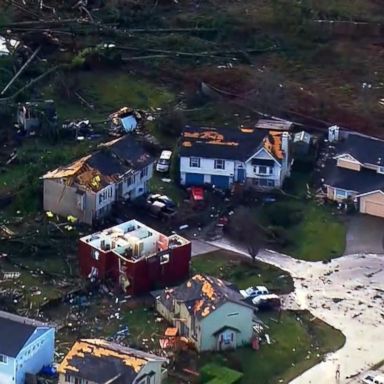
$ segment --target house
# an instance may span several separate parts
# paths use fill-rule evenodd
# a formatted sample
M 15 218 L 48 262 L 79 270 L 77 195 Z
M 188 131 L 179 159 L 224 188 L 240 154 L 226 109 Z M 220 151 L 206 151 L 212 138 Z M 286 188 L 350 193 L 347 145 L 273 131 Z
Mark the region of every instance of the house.
M 198 274 L 176 288 L 166 289 L 159 293 L 155 292 L 153 294 L 156 298 L 156 309 L 164 318 L 178 329 L 179 335 L 186 337 L 193 343 L 198 351 L 221 350 L 234 348 L 249 344 L 252 336 L 253 307 L 244 302 L 241 294 L 226 282 L 214 277 Z
M 341 132 L 339 128 L 335 126 L 329 128 L 329 133 L 320 160 L 320 167 L 318 171 L 318 178 L 320 181 L 320 185 L 324 190 L 328 199 L 341 202 L 348 198 L 352 201 L 356 202 L 358 210 L 363 213 L 381 217 L 384 217 L 384 141 L 371 137 L 364 136 L 356 133 L 348 132 Z
M 44 209 L 62 216 L 74 216 L 81 222 L 91 224 L 105 217 L 110 213 L 113 203 L 120 200 L 132 200 L 146 193 L 149 189 L 149 181 L 152 177 L 154 160 L 145 150 L 142 145 L 131 134 L 101 145 L 99 150 L 68 165 L 47 173 L 42 177 L 44 184 Z
M 181 184 L 186 186 L 213 185 L 218 188 L 225 189 L 231 188 L 234 183 L 238 183 L 262 189 L 269 189 L 281 187 L 285 178 L 290 175 L 290 134 L 285 131 L 270 131 L 263 129 L 198 128 L 186 127 L 182 133 L 180 145 L 180 178 Z
M 126 347 L 100 339 L 81 339 L 74 344 L 58 368 L 59 378 L 59 384 L 161 384 L 162 380 L 166 375 L 166 370 L 162 367 L 168 360 L 163 358 L 131 348 Z
M 109 130 L 111 134 L 118 133 L 127 133 L 135 131 L 137 129 L 143 118 L 144 113 L 132 109 L 127 107 L 124 107 L 109 116 L 110 124 L 110 130 Z
M 94 234 L 82 237 L 79 242 L 79 251 L 80 269 L 82 276 L 95 280 L 111 279 L 124 291 L 130 294 L 140 294 L 167 286 L 176 284 L 188 277 L 191 257 L 191 242 L 176 234 L 167 236 L 135 220 L 132 220 Z
M 24 384 L 26 374 L 38 374 L 44 366 L 50 366 L 54 360 L 54 346 L 55 332 L 54 328 L 40 322 L 30 319 L 5 312 L 0 311 L 0 383 L 9 384 Z

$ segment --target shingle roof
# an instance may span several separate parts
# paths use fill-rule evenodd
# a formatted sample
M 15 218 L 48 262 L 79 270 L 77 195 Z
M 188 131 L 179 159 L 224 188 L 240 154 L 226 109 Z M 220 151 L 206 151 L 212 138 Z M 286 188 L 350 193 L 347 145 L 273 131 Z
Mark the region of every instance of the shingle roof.
M 345 154 L 349 154 L 357 160 L 362 163 L 367 163 L 371 164 L 384 165 L 384 141 L 375 138 L 362 136 L 354 133 L 349 133 L 345 138 L 334 144 L 336 148 L 336 152 L 338 155 Z
M 274 132 L 261 129 L 250 129 L 222 128 L 206 128 L 186 127 L 182 133 L 180 145 L 180 155 L 187 157 L 195 156 L 200 157 L 223 159 L 245 161 L 254 154 L 262 147 L 264 146 L 269 153 L 278 160 L 282 159 L 281 142 L 281 132 Z
M 61 167 L 44 175 L 42 179 L 55 179 L 68 178 L 71 182 L 83 187 L 94 191 L 98 191 L 106 186 L 119 180 L 120 176 L 134 172 L 143 168 L 153 162 L 152 156 L 146 152 L 141 143 L 131 135 L 125 135 L 125 136 L 104 144 L 99 145 L 101 149 L 66 166 Z
M 199 274 L 197 274 L 187 281 L 178 287 L 162 291 L 158 299 L 164 306 L 170 310 L 172 310 L 174 299 L 185 304 L 190 313 L 198 318 L 203 318 L 207 316 L 226 302 L 233 302 L 251 308 L 248 304 L 244 302 L 241 294 L 236 290 L 229 283 L 215 277 Z
M 16 357 L 21 350 L 32 335 L 39 326 L 43 326 L 46 325 L 39 322 L 35 322 L 32 320 L 8 313 L 0 311 L 0 354 L 2 354 L 11 357 Z
M 361 168 L 361 171 L 356 171 L 343 168 L 337 166 L 337 160 L 333 159 L 329 159 L 325 162 L 325 166 L 321 170 L 318 177 L 323 180 L 322 184 L 330 185 L 330 186 L 342 189 L 364 193 L 380 189 L 383 190 L 384 186 L 384 175 L 378 173 L 372 170 Z
M 68 373 L 86 380 L 99 383 L 109 382 L 113 378 L 120 379 L 113 383 L 129 384 L 133 383 L 138 374 L 145 365 L 150 361 L 158 361 L 165 362 L 166 359 L 134 349 L 126 347 L 99 339 L 83 339 L 76 342 L 73 346 L 70 351 L 59 366 L 58 372 L 63 374 Z

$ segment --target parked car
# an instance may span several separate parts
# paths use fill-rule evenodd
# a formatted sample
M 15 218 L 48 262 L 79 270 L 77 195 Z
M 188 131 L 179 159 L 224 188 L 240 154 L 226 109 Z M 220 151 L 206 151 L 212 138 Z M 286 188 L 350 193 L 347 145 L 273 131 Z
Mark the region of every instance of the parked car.
M 250 287 L 244 290 L 240 290 L 240 294 L 246 299 L 252 299 L 260 295 L 264 295 L 269 294 L 269 292 L 267 288 L 263 286 L 257 286 L 255 287 Z
M 172 151 L 167 150 L 163 150 L 161 153 L 160 157 L 156 165 L 156 170 L 163 173 L 169 171 L 171 160 L 172 155 Z
M 177 207 L 175 203 L 166 195 L 154 194 L 150 194 L 146 200 L 146 204 L 150 214 L 155 217 L 167 219 L 173 217 L 177 212 Z
M 372 372 L 368 372 L 363 376 L 362 381 L 365 384 L 384 384 L 384 375 L 377 372 L 371 371 Z
M 257 296 L 252 299 L 252 303 L 260 309 L 275 309 L 280 308 L 281 304 L 280 298 L 278 295 L 274 294 L 263 294 L 258 296 Z

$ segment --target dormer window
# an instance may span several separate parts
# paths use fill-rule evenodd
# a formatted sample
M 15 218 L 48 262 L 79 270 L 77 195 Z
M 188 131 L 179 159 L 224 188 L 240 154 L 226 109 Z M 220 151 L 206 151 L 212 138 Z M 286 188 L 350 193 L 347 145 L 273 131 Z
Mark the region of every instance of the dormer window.
M 384 166 L 379 166 L 377 169 L 377 173 L 384 174 Z

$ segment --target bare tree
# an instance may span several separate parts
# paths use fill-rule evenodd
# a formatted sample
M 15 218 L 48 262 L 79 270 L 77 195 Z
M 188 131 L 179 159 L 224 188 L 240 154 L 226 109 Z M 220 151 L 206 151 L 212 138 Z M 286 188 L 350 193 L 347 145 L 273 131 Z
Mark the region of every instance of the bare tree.
M 244 206 L 239 208 L 232 217 L 229 226 L 230 235 L 236 240 L 242 243 L 246 248 L 248 253 L 254 262 L 262 245 L 263 241 L 263 230 L 258 221 L 254 213 L 247 207 Z

